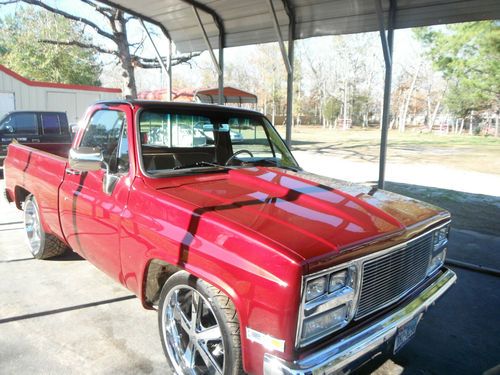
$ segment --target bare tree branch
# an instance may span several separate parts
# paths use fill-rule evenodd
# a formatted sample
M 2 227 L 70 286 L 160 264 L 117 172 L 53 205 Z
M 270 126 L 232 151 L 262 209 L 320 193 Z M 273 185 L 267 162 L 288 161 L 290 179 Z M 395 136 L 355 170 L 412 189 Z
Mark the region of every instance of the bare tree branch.
M 105 31 L 93 22 L 87 19 L 73 15 L 61 10 L 48 5 L 43 2 L 39 0 L 19 0 L 32 5 L 38 6 L 53 13 L 58 14 L 62 16 L 75 21 L 80 22 L 89 26 L 95 30 L 98 34 L 107 38 L 113 41 L 116 39 L 112 34 Z
M 125 17 L 125 23 L 128 23 L 129 21 L 139 19 L 135 16 L 129 15 L 131 16 Z
M 110 54 L 118 57 L 119 55 L 118 51 L 104 48 L 100 46 L 91 44 L 83 43 L 82 42 L 73 40 L 69 41 L 62 41 L 48 40 L 42 39 L 38 41 L 46 44 L 58 45 L 71 46 L 75 46 L 86 49 L 91 49 L 104 54 Z
M 160 68 L 161 66 L 159 63 L 157 58 L 146 58 L 135 55 L 133 55 L 132 58 L 134 61 L 135 66 L 148 69 L 151 68 Z M 186 63 L 193 58 L 201 55 L 202 52 L 194 52 L 190 53 L 173 57 L 171 61 L 172 65 L 173 66 L 181 64 Z M 163 58 L 164 63 L 169 63 L 166 57 Z
M 181 64 L 186 63 L 193 58 L 201 55 L 202 52 L 193 52 L 191 53 L 182 55 L 174 57 L 171 60 L 172 66 L 178 65 Z
M 109 7 L 103 6 L 99 4 L 89 0 L 79 0 L 86 4 L 93 7 L 96 11 L 100 13 L 109 19 L 113 18 L 113 13 L 114 9 Z
M 157 58 L 145 58 L 135 55 L 131 56 L 134 67 L 137 67 L 145 69 L 157 69 L 162 68 Z M 201 55 L 201 52 L 194 52 L 188 54 L 177 56 L 172 58 L 171 62 L 172 66 L 181 65 L 179 64 L 188 63 L 194 57 Z M 163 60 L 166 65 L 168 63 L 167 58 L 164 57 Z

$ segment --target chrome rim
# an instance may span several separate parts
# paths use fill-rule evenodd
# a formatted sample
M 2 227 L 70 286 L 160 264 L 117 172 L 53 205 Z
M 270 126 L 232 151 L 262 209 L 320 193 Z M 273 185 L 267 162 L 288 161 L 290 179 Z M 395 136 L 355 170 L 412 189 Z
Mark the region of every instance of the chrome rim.
M 178 374 L 223 374 L 224 368 L 224 344 L 220 327 L 213 310 L 208 301 L 196 290 L 188 286 L 178 286 L 171 289 L 167 295 L 162 313 L 162 328 L 163 336 L 168 355 L 173 366 Z
M 35 255 L 39 253 L 41 246 L 41 227 L 38 212 L 35 204 L 30 200 L 26 204 L 24 208 L 25 228 L 26 233 L 31 253 Z

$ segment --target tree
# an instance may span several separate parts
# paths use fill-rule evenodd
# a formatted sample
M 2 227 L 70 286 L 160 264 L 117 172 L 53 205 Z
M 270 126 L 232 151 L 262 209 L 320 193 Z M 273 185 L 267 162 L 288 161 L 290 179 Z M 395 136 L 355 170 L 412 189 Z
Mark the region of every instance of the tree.
M 34 80 L 76 84 L 100 85 L 99 77 L 101 72 L 101 65 L 98 61 L 95 53 L 90 50 L 83 50 L 74 46 L 51 46 L 38 42 L 39 38 L 46 38 L 50 35 L 63 36 L 69 36 L 73 39 L 82 43 L 87 43 L 88 39 L 77 30 L 69 20 L 55 16 L 51 14 L 28 9 L 7 17 L 0 22 L 0 54 L 3 64 L 24 76 Z
M 500 28 L 496 21 L 483 21 L 479 22 L 465 23 L 447 26 L 444 30 L 437 30 L 430 28 L 416 29 L 415 34 L 424 44 L 427 48 L 426 53 L 432 59 L 434 67 L 443 74 L 448 83 L 448 89 L 445 102 L 450 111 L 456 115 L 464 117 L 472 112 L 492 108 L 498 112 L 500 96 L 500 50 Z
M 330 97 L 324 102 L 323 114 L 326 125 L 326 127 L 331 127 L 339 116 L 342 108 L 342 102 L 336 98 L 334 97 Z
M 74 26 L 78 28 L 82 34 L 87 35 L 91 32 L 92 37 L 84 41 L 76 39 L 69 35 L 60 39 L 54 38 L 39 39 L 45 43 L 60 46 L 73 46 L 113 56 L 117 59 L 121 67 L 124 86 L 123 95 L 136 98 L 137 92 L 134 68 L 156 69 L 161 67 L 160 62 L 155 58 L 146 57 L 142 55 L 145 36 L 141 37 L 137 42 L 129 42 L 128 27 L 130 21 L 136 18 L 121 11 L 92 0 L 72 0 L 76 3 L 71 9 L 75 9 L 74 13 L 52 6 L 42 0 L 0 0 L 0 4 L 9 4 L 17 2 L 21 2 L 42 8 L 47 11 L 63 17 L 73 22 Z M 189 53 L 191 54 L 180 55 L 172 59 L 172 65 L 176 65 L 187 61 L 201 53 Z M 89 8 L 93 13 L 94 19 L 81 17 L 83 7 Z

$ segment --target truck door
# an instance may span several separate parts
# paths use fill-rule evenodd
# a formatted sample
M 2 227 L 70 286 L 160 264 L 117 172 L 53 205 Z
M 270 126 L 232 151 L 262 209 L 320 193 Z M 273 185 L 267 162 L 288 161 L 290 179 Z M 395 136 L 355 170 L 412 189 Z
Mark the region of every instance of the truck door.
M 131 122 L 131 114 L 130 109 L 100 109 L 94 112 L 81 139 L 79 146 L 84 147 L 98 147 L 102 150 L 105 162 L 109 165 L 109 173 L 108 178 L 112 178 L 115 182 L 112 189 L 105 191 L 104 184 L 107 169 L 89 172 L 80 172 L 67 167 L 64 180 L 60 189 L 59 202 L 62 229 L 67 241 L 74 250 L 83 256 L 96 266 L 117 280 L 121 281 L 120 240 L 121 215 L 127 202 L 129 190 L 132 180 L 130 173 L 128 150 L 128 133 L 127 124 Z

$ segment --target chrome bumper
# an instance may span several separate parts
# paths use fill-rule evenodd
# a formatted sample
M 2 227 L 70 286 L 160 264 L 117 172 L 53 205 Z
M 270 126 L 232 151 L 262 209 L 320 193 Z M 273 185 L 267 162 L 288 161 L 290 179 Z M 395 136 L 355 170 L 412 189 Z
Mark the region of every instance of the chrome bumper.
M 286 362 L 270 354 L 265 354 L 263 369 L 265 375 L 302 375 L 344 373 L 354 369 L 380 353 L 384 344 L 395 337 L 399 327 L 421 315 L 456 282 L 457 277 L 453 271 L 445 269 L 443 273 L 416 298 L 406 305 L 375 322 L 362 330 L 342 339 L 338 342 L 307 357 L 294 362 Z

